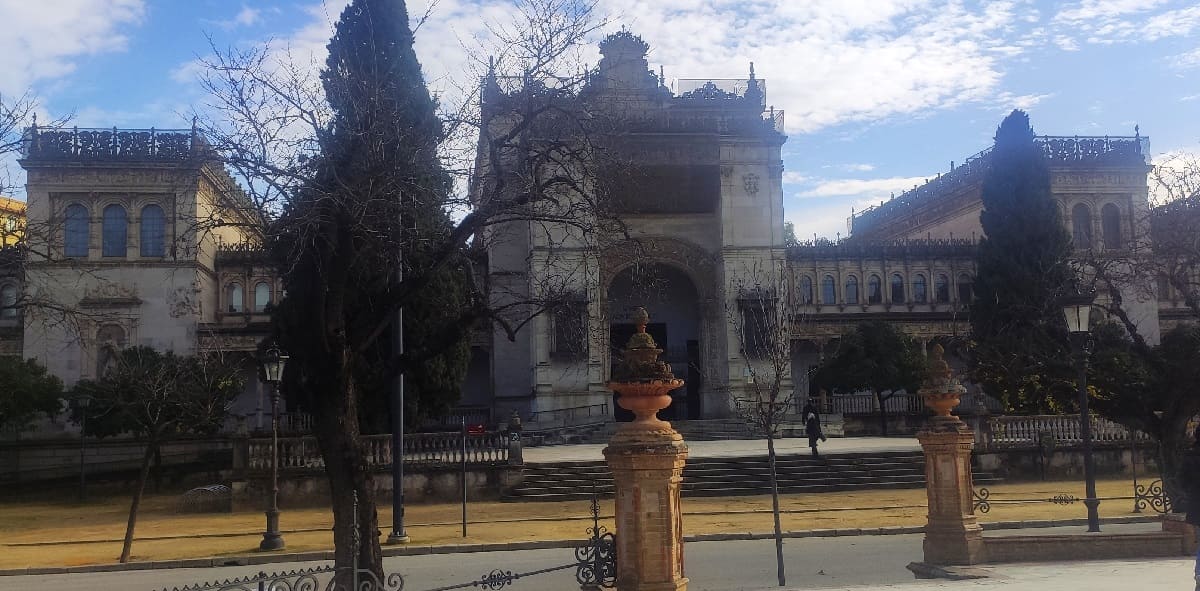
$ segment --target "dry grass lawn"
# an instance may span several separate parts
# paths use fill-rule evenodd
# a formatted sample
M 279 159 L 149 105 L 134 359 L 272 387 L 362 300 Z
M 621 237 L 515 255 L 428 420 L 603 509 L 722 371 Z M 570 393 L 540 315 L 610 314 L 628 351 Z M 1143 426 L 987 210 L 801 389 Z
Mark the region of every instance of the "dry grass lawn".
M 128 507 L 128 498 L 110 497 L 83 504 L 45 501 L 0 503 L 0 568 L 67 566 L 114 562 L 120 551 Z M 582 539 L 591 520 L 588 501 L 548 503 L 473 502 L 468 507 L 468 537 L 461 537 L 461 509 L 459 504 L 413 505 L 405 513 L 412 544 L 428 545 L 574 539 Z M 150 496 L 143 501 L 132 551 L 134 561 L 162 560 L 256 553 L 264 521 L 262 513 L 188 514 L 177 513 L 177 495 Z M 784 530 L 922 525 L 925 519 L 925 489 L 871 490 L 840 493 L 784 495 L 781 500 Z M 747 532 L 764 533 L 772 531 L 769 496 L 694 498 L 684 500 L 686 534 Z M 979 516 L 982 521 L 1077 518 L 1086 515 L 1082 503 L 1062 506 L 1049 503 L 1001 504 L 1004 499 L 1045 499 L 1060 493 L 1084 496 L 1082 481 L 1055 481 L 991 486 L 991 512 Z M 326 509 L 283 509 L 281 520 L 289 552 L 331 549 L 331 513 Z M 1133 491 L 1131 480 L 1108 480 L 1097 483 L 1100 497 L 1129 497 Z M 1104 501 L 1099 509 L 1103 518 L 1130 514 L 1134 504 L 1130 499 Z M 601 500 L 606 525 L 612 529 L 612 500 Z M 386 533 L 391 522 L 390 509 L 380 507 L 380 527 Z

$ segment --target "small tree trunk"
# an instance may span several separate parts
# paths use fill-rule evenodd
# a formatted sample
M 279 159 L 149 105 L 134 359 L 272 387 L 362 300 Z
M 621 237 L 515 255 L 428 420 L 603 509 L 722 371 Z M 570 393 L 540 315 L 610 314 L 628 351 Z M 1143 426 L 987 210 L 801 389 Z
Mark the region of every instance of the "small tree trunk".
M 129 560 L 138 511 L 150 470 L 152 460 L 159 446 L 156 441 L 150 440 L 147 444 L 137 482 L 128 517 L 126 530 L 124 538 L 122 551 L 119 559 L 119 563 L 125 563 Z
M 779 493 L 776 464 L 776 455 L 772 425 L 768 425 L 766 432 L 768 447 L 768 453 L 774 527 L 777 567 L 777 578 L 779 586 L 785 586 L 785 567 L 783 555 L 783 541 L 781 525 L 779 501 Z

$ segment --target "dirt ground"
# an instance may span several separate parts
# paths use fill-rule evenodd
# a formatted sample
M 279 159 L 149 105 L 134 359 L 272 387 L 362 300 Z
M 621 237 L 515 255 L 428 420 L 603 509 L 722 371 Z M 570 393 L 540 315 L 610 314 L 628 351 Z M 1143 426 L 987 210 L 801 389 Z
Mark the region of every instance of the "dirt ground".
M 114 562 L 119 555 L 130 499 L 113 496 L 82 504 L 65 501 L 24 501 L 0 503 L 0 568 L 67 566 Z M 406 526 L 413 544 L 432 545 L 547 540 L 582 539 L 591 523 L 589 501 L 544 503 L 473 502 L 468 505 L 468 537 L 461 537 L 461 506 L 457 504 L 412 505 L 406 509 Z M 134 562 L 256 553 L 265 517 L 259 512 L 180 514 L 177 494 L 146 497 L 142 504 L 132 550 Z M 782 495 L 782 522 L 784 531 L 831 528 L 857 528 L 924 524 L 925 512 L 925 489 L 871 490 L 837 493 Z M 684 498 L 685 535 L 711 533 L 766 533 L 772 531 L 769 495 L 741 497 Z M 1048 499 L 1061 493 L 1084 497 L 1082 481 L 1055 481 L 989 486 L 992 504 L 989 513 L 979 515 L 981 522 L 1085 517 L 1083 504 L 1058 505 L 1050 503 L 1002 503 L 1006 500 Z M 331 518 L 328 509 L 283 509 L 280 521 L 289 552 L 331 549 Z M 1131 497 L 1134 488 L 1131 480 L 1108 480 L 1098 482 L 1099 497 Z M 1133 501 L 1127 498 L 1102 501 L 1101 517 L 1132 515 Z M 612 499 L 601 499 L 602 522 L 612 530 Z M 391 507 L 380 507 L 379 521 L 384 535 L 391 529 Z

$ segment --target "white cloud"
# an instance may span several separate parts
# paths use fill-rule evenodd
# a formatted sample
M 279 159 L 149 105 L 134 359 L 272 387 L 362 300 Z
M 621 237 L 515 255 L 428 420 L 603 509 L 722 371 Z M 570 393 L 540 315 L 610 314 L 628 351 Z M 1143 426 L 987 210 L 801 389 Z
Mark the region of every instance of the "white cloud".
M 40 2 L 25 0 L 0 0 L 0 21 L 5 23 L 4 33 L 0 37 L 0 91 L 6 94 L 19 93 L 39 82 L 61 78 L 74 71 L 77 59 L 83 56 L 124 50 L 129 40 L 122 31 L 124 27 L 141 23 L 145 13 L 144 0 L 56 0 L 52 2 Z
M 1136 43 L 1172 37 L 1185 37 L 1200 29 L 1200 6 L 1177 0 L 1083 0 L 1057 13 L 1052 19 L 1061 34 L 1056 40 L 1059 47 L 1070 50 L 1079 38 L 1093 44 Z
M 891 177 L 878 179 L 833 179 L 821 180 L 808 189 L 795 194 L 796 197 L 808 198 L 821 197 L 851 197 L 872 198 L 877 202 L 893 193 L 898 194 L 924 183 L 932 177 Z
M 1171 66 L 1177 69 L 1182 70 L 1192 69 L 1200 67 L 1200 47 L 1195 49 L 1178 55 L 1173 56 L 1168 60 Z
M 253 8 L 243 5 L 240 11 L 231 18 L 226 20 L 210 21 L 224 29 L 234 29 L 240 27 L 248 27 L 259 23 L 262 19 L 262 11 L 258 9 Z
M 874 164 L 864 163 L 851 163 L 840 166 L 843 169 L 852 172 L 868 172 L 874 170 L 875 168 Z

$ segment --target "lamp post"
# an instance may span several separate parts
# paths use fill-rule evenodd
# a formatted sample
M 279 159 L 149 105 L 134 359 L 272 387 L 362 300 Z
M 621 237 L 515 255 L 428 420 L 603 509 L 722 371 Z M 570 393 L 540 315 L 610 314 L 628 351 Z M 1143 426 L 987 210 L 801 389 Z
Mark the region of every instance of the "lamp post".
M 1086 497 L 1083 502 L 1087 508 L 1088 516 L 1088 532 L 1099 532 L 1098 506 L 1100 502 L 1097 498 L 1092 447 L 1091 422 L 1087 384 L 1087 369 L 1092 346 L 1089 321 L 1091 308 L 1095 298 L 1095 290 L 1079 291 L 1063 299 L 1062 306 L 1074 353 L 1078 374 L 1081 435 L 1084 460 L 1084 470 Z
M 288 357 L 276 344 L 265 352 L 262 361 L 263 370 L 266 381 L 272 385 L 272 445 L 270 501 L 266 513 L 266 528 L 260 546 L 260 550 L 277 550 L 286 547 L 279 529 L 278 490 L 278 425 L 279 385 Z

